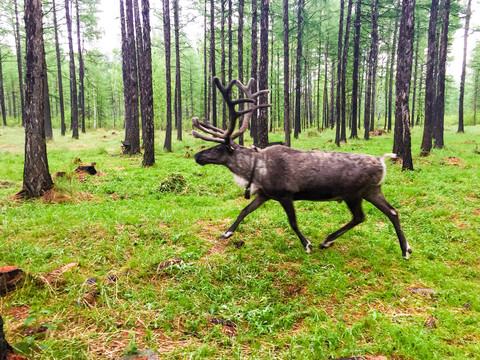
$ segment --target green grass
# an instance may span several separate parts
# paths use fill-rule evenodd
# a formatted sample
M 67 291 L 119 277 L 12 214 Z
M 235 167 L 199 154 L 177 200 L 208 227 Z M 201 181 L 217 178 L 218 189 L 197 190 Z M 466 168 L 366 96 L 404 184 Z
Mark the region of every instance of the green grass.
M 269 202 L 247 217 L 232 238 L 222 242 L 217 239 L 247 203 L 226 168 L 196 165 L 191 156 L 207 143 L 185 136 L 186 141 L 174 143 L 174 153 L 162 152 L 163 139 L 157 138 L 156 166 L 142 169 L 140 157 L 119 157 L 122 133 L 103 130 L 89 133 L 76 140 L 56 134 L 48 144 L 50 172 L 66 171 L 67 177 L 55 179 L 56 200 L 37 199 L 21 201 L 8 198 L 21 189 L 23 169 L 23 128 L 0 128 L 0 180 L 13 184 L 0 185 L 0 266 L 17 265 L 29 275 L 22 287 L 0 298 L 0 314 L 4 317 L 7 339 L 19 351 L 35 359 L 113 359 L 137 349 L 155 348 L 166 359 L 330 359 L 355 355 L 373 359 L 375 354 L 390 359 L 480 359 L 480 155 L 473 152 L 480 143 L 480 127 L 466 127 L 466 134 L 457 134 L 454 127 L 446 129 L 446 147 L 425 158 L 418 158 L 421 128 L 413 128 L 414 172 L 402 172 L 400 165 L 389 164 L 383 191 L 387 199 L 400 211 L 402 225 L 414 253 L 409 261 L 403 260 L 393 226 L 381 212 L 365 202 L 366 221 L 337 240 L 334 247 L 320 251 L 317 246 L 329 234 L 351 219 L 346 204 L 301 202 L 296 203 L 299 226 L 316 249 L 306 256 L 279 203 Z M 364 140 L 350 140 L 339 150 L 380 155 L 392 150 L 391 134 Z M 294 148 L 338 150 L 330 141 L 334 133 L 308 131 L 292 143 Z M 89 176 L 83 181 L 73 174 L 75 157 L 86 163 L 94 162 L 104 176 Z M 80 265 L 64 273 L 61 281 L 47 286 L 38 278 L 72 261 Z M 97 302 L 87 306 L 81 299 L 89 290 L 87 278 L 98 278 Z M 235 322 L 236 329 L 210 323 L 210 318 Z M 433 289 L 433 294 L 414 294 L 409 289 L 417 287 Z M 178 256 L 184 262 L 163 268 L 163 262 Z M 44 324 L 49 330 L 36 334 L 26 331 Z M 274 134 L 271 141 L 281 140 L 282 134 Z M 240 240 L 246 244 L 238 249 L 234 244 Z M 425 325 L 433 316 L 435 327 Z M 116 276 L 117 282 L 108 281 L 108 276 Z

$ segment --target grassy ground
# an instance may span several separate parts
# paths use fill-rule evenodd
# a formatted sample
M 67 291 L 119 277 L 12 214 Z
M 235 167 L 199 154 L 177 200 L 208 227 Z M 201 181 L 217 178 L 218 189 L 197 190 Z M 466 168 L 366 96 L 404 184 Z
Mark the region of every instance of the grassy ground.
M 0 182 L 0 214 L 0 266 L 17 265 L 29 275 L 21 288 L 0 298 L 0 314 L 4 317 L 7 340 L 20 351 L 35 359 L 111 359 L 143 349 L 156 349 L 164 359 L 329 359 L 355 355 L 370 359 L 480 359 L 480 155 L 473 152 L 480 143 L 480 126 L 458 135 L 453 127 L 446 130 L 446 148 L 419 159 L 420 128 L 413 132 L 414 172 L 402 172 L 399 165 L 389 164 L 383 191 L 387 199 L 400 211 L 403 228 L 414 253 L 409 261 L 403 260 L 394 230 L 387 218 L 370 204 L 363 204 L 368 220 L 338 239 L 334 247 L 324 251 L 317 248 L 323 238 L 351 219 L 345 204 L 296 202 L 299 226 L 316 247 L 312 254 L 306 256 L 279 203 L 269 202 L 246 218 L 232 238 L 223 242 L 217 239 L 247 203 L 226 168 L 196 165 L 191 156 L 207 143 L 185 136 L 185 142 L 176 142 L 170 155 L 159 150 L 164 139 L 157 139 L 157 165 L 148 169 L 141 168 L 141 157 L 120 157 L 120 131 L 94 131 L 75 140 L 55 134 L 48 146 L 50 172 L 66 171 L 66 177 L 55 179 L 55 191 L 42 199 L 19 201 L 8 198 L 21 189 L 23 166 L 23 130 L 19 128 L 0 128 Z M 378 155 L 391 151 L 393 135 L 383 135 L 369 141 L 351 140 L 340 150 Z M 296 148 L 338 150 L 330 141 L 334 133 L 308 132 L 292 145 Z M 76 157 L 84 163 L 94 162 L 102 175 L 82 178 L 74 174 Z M 281 140 L 281 133 L 271 140 Z

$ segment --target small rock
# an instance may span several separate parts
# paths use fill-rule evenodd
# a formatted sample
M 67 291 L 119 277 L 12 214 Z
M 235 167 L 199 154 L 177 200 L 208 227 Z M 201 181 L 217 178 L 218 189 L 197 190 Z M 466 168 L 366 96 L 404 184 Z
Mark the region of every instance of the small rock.
M 124 355 L 119 358 L 119 360 L 158 360 L 160 359 L 159 355 L 155 350 L 151 349 L 148 349 L 143 351 L 136 354 L 130 355 Z
M 423 295 L 428 294 L 434 294 L 434 290 L 429 288 L 410 288 L 409 291 L 415 294 L 419 294 Z

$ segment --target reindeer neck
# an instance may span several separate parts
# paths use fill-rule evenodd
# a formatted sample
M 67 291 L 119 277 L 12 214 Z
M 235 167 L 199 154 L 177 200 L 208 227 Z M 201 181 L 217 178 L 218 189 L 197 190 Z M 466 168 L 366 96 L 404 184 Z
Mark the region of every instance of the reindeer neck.
M 256 161 L 255 159 L 259 157 L 259 153 L 256 149 L 252 149 L 245 147 L 239 146 L 236 147 L 233 156 L 232 161 L 225 165 L 233 174 L 247 180 L 251 177 L 252 170 Z

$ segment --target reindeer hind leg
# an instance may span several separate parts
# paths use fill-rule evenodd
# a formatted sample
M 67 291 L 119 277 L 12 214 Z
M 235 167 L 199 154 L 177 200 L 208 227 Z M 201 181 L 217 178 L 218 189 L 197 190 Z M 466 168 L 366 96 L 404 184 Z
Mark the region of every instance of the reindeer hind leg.
M 325 240 L 320 244 L 320 249 L 325 249 L 333 245 L 335 239 L 342 235 L 349 230 L 364 221 L 365 219 L 364 213 L 363 213 L 361 204 L 363 199 L 350 199 L 345 201 L 353 216 L 352 220 L 338 230 L 331 234 L 327 236 Z
M 407 260 L 412 252 L 412 250 L 406 239 L 400 223 L 399 218 L 398 212 L 385 198 L 379 186 L 378 191 L 368 195 L 365 199 L 371 203 L 386 215 L 390 220 L 394 226 L 400 245 L 402 252 L 402 256 Z

